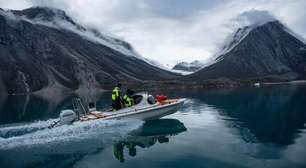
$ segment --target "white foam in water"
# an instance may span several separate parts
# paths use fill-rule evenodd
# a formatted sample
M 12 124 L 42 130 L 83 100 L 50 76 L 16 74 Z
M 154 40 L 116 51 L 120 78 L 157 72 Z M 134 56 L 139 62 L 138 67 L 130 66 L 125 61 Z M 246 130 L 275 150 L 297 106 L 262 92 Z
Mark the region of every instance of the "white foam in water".
M 90 142 L 102 144 L 106 141 L 112 141 L 125 136 L 131 131 L 141 126 L 143 122 L 141 121 L 121 120 L 123 121 L 115 120 L 103 121 L 95 120 L 97 121 L 83 122 L 79 122 L 73 125 L 65 125 L 57 127 L 50 129 L 46 129 L 40 130 L 26 134 L 4 138 L 0 138 L 0 150 L 8 150 L 16 148 L 31 148 L 35 147 L 39 148 L 48 146 L 49 150 L 52 146 L 56 147 L 61 146 L 67 144 L 83 142 L 88 142 L 89 145 Z M 49 120 L 45 122 L 39 122 L 23 126 L 12 127 L 6 128 L 1 128 L 0 132 L 7 131 L 7 135 L 11 131 L 15 131 L 19 129 L 29 129 L 45 127 L 49 126 L 48 124 L 54 122 Z
M 0 138 L 7 138 L 12 136 L 16 136 L 29 133 L 43 129 L 45 129 L 49 126 L 56 121 L 58 120 L 56 119 L 49 119 L 51 120 L 43 121 L 38 121 L 31 123 L 20 125 L 2 126 L 0 128 Z

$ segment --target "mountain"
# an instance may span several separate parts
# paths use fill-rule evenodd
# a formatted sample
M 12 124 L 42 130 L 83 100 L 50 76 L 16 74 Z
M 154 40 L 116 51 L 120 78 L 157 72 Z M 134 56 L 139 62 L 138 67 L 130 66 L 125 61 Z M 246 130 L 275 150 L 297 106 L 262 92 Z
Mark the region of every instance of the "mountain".
M 261 25 L 244 27 L 237 30 L 225 43 L 224 47 L 221 49 L 216 58 L 215 63 L 200 70 L 190 75 L 183 77 L 184 80 L 194 80 L 198 81 L 212 79 L 223 78 L 245 80 L 255 79 L 256 80 L 285 80 L 306 79 L 306 44 L 296 36 L 291 31 L 278 21 L 274 20 Z
M 174 70 L 178 70 L 190 72 L 194 72 L 202 68 L 205 64 L 197 60 L 194 61 L 190 63 L 185 62 L 181 62 L 175 65 L 172 69 Z
M 50 90 L 51 92 L 55 90 L 70 91 L 95 88 L 98 89 L 109 89 L 118 81 L 128 84 L 141 83 L 152 80 L 156 81 L 172 79 L 179 75 L 164 70 L 156 66 L 151 64 L 136 53 L 131 45 L 124 41 L 114 38 L 107 34 L 103 34 L 94 29 L 83 26 L 77 23 L 63 11 L 44 7 L 36 7 L 18 11 L 14 10 L 10 11 L 0 10 L 0 92 L 11 94 L 36 92 L 42 90 Z

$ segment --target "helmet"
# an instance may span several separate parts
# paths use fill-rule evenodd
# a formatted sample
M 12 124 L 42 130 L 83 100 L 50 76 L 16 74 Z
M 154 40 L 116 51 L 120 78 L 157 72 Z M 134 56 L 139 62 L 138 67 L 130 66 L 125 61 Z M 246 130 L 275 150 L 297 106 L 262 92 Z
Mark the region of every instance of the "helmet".
M 117 84 L 117 87 L 121 87 L 122 85 L 119 81 Z
M 130 96 L 132 96 L 134 93 L 134 91 L 128 88 L 126 91 L 126 93 Z

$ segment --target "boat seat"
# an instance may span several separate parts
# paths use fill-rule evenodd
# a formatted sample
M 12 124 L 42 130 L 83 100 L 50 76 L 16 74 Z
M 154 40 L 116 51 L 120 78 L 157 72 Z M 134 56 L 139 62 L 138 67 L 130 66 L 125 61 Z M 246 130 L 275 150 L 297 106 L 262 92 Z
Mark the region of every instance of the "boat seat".
M 170 104 L 175 103 L 179 100 L 177 99 L 166 99 L 168 100 L 164 100 L 158 103 L 160 103 L 160 105 Z

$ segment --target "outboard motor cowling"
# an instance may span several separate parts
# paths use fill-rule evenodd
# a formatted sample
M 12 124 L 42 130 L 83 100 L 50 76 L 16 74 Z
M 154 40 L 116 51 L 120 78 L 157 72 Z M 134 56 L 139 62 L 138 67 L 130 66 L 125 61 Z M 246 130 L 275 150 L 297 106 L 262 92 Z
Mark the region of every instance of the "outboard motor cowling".
M 62 110 L 60 114 L 60 125 L 72 124 L 73 122 L 77 120 L 77 116 L 75 112 L 72 110 Z

